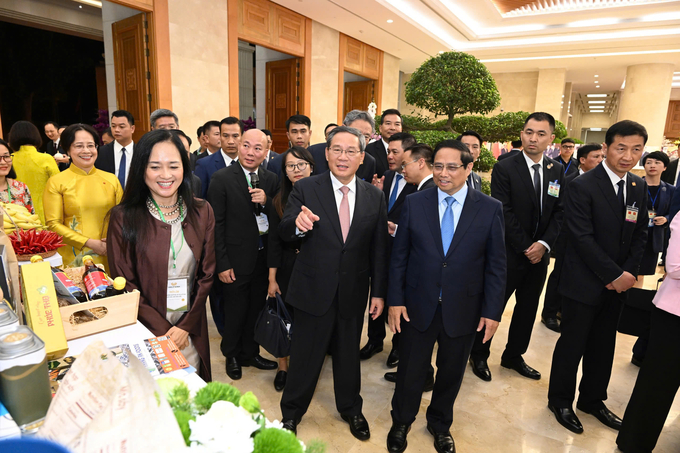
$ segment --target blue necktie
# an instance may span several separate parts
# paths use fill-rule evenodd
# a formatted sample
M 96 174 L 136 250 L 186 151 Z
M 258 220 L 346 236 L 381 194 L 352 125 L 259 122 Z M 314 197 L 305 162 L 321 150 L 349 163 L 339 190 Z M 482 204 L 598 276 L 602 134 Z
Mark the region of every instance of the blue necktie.
M 396 178 L 393 190 L 391 191 L 388 207 L 388 211 L 390 211 L 395 203 L 398 196 L 398 192 L 399 184 L 400 180 L 404 177 L 400 174 L 396 174 Z
M 126 150 L 127 149 L 123 148 L 121 149 L 122 155 L 119 166 L 118 178 L 122 187 L 124 188 L 125 184 L 126 170 Z
M 443 215 L 441 223 L 441 230 L 442 240 L 444 255 L 446 255 L 448 251 L 452 241 L 455 232 L 454 219 L 452 208 L 453 203 L 456 202 L 455 197 L 449 196 L 444 199 L 448 204 Z

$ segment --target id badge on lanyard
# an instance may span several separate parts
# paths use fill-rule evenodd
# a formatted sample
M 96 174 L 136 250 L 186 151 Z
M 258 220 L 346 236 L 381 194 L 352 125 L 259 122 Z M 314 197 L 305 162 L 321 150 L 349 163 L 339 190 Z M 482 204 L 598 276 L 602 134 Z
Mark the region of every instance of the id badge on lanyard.
M 189 276 L 185 277 L 172 277 L 168 278 L 167 291 L 167 311 L 178 311 L 187 312 L 190 308 L 190 293 Z

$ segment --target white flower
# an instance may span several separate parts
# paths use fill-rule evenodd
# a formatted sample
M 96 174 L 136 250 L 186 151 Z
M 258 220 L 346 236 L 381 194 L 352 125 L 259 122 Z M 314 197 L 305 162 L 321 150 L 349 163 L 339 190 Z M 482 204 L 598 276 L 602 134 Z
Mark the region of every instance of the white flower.
M 265 428 L 272 428 L 283 429 L 283 423 L 278 420 L 274 420 L 273 422 L 266 419 L 265 420 Z
M 189 420 L 191 431 L 190 440 L 192 444 L 192 448 L 200 446 L 199 451 L 218 452 L 252 453 L 254 447 L 252 433 L 259 429 L 259 424 L 254 421 L 248 412 L 230 402 L 220 401 L 214 403 L 206 414 L 197 417 L 195 421 Z

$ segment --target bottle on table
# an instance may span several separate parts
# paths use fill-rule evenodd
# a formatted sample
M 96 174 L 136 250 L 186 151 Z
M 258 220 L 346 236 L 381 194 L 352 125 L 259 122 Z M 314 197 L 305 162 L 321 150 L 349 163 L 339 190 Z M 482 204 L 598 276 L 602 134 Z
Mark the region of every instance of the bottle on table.
M 106 290 L 109 285 L 105 272 L 95 265 L 91 256 L 86 254 L 83 258 L 83 262 L 85 269 L 83 276 L 83 281 L 87 290 L 87 293 L 90 300 L 97 300 L 106 297 Z
M 73 297 L 77 299 L 81 303 L 87 302 L 87 297 L 85 293 L 70 279 L 64 271 L 60 269 L 55 267 L 51 267 L 52 272 L 55 277 L 66 287 Z M 31 259 L 31 263 L 41 262 L 44 261 L 42 257 L 38 255 L 34 255 Z
M 106 290 L 106 297 L 116 296 L 125 293 L 126 279 L 123 277 L 116 277 L 113 282 L 113 284 L 108 286 Z

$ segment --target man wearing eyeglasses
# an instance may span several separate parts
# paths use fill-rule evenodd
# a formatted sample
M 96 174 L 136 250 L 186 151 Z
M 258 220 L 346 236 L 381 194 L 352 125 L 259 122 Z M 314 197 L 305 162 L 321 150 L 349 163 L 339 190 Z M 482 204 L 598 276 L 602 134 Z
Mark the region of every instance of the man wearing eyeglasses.
M 463 378 L 466 363 L 477 332 L 485 328 L 485 341 L 489 340 L 499 325 L 503 308 L 506 272 L 505 263 L 503 208 L 500 202 L 468 187 L 466 182 L 473 166 L 473 158 L 466 145 L 456 140 L 447 140 L 438 144 L 434 151 L 433 179 L 438 189 L 420 191 L 406 198 L 392 252 L 388 290 L 389 322 L 392 332 L 401 332 L 399 348 L 400 360 L 392 403 L 392 426 L 386 439 L 389 452 L 403 452 L 407 446 L 406 436 L 420 409 L 423 387 L 426 380 L 435 342 L 438 346 L 437 355 L 438 370 L 431 402 L 427 410 L 427 429 L 433 435 L 436 452 L 452 453 L 456 452 L 454 440 L 449 431 L 453 420 L 453 406 Z
M 477 161 L 481 153 L 482 139 L 480 135 L 477 132 L 469 130 L 458 136 L 457 139 L 466 145 L 470 151 L 473 157 L 473 164 Z M 471 171 L 467 181 L 469 187 L 476 190 L 481 190 L 481 177 L 473 171 Z
M 326 354 L 330 350 L 332 354 L 336 407 L 342 418 L 349 423 L 351 433 L 359 440 L 367 440 L 370 436 L 369 426 L 362 413 L 361 382 L 359 351 L 364 315 L 370 292 L 369 314 L 374 319 L 379 317 L 383 309 L 387 285 L 387 257 L 388 249 L 387 212 L 383 193 L 379 189 L 357 177 L 356 173 L 364 157 L 365 138 L 356 128 L 340 126 L 329 133 L 326 154 L 329 172 L 302 179 L 295 183 L 279 227 L 282 240 L 293 241 L 304 237 L 290 280 L 286 301 L 295 308 L 295 325 L 290 354 L 290 370 L 281 402 L 283 427 L 294 432 L 310 404 Z
M 374 175 L 373 184 L 383 191 L 387 201 L 388 217 L 387 228 L 391 237 L 395 234 L 401 211 L 406 196 L 416 191 L 416 186 L 407 183 L 402 174 L 402 168 L 404 149 L 415 144 L 415 139 L 411 134 L 399 132 L 388 137 L 387 160 L 389 168 L 381 179 Z M 375 320 L 369 318 L 368 325 L 368 342 L 360 351 L 360 360 L 367 360 L 383 350 L 383 341 L 386 335 L 385 323 L 386 319 L 384 314 Z M 398 350 L 398 334 L 392 337 L 392 348 L 386 362 L 389 369 L 397 366 L 399 361 Z
M 578 174 L 578 164 L 577 160 L 572 157 L 574 153 L 575 147 L 575 141 L 570 138 L 564 138 L 561 142 L 559 154 L 556 159 L 560 163 L 562 164 L 565 178 L 569 177 L 573 174 Z

